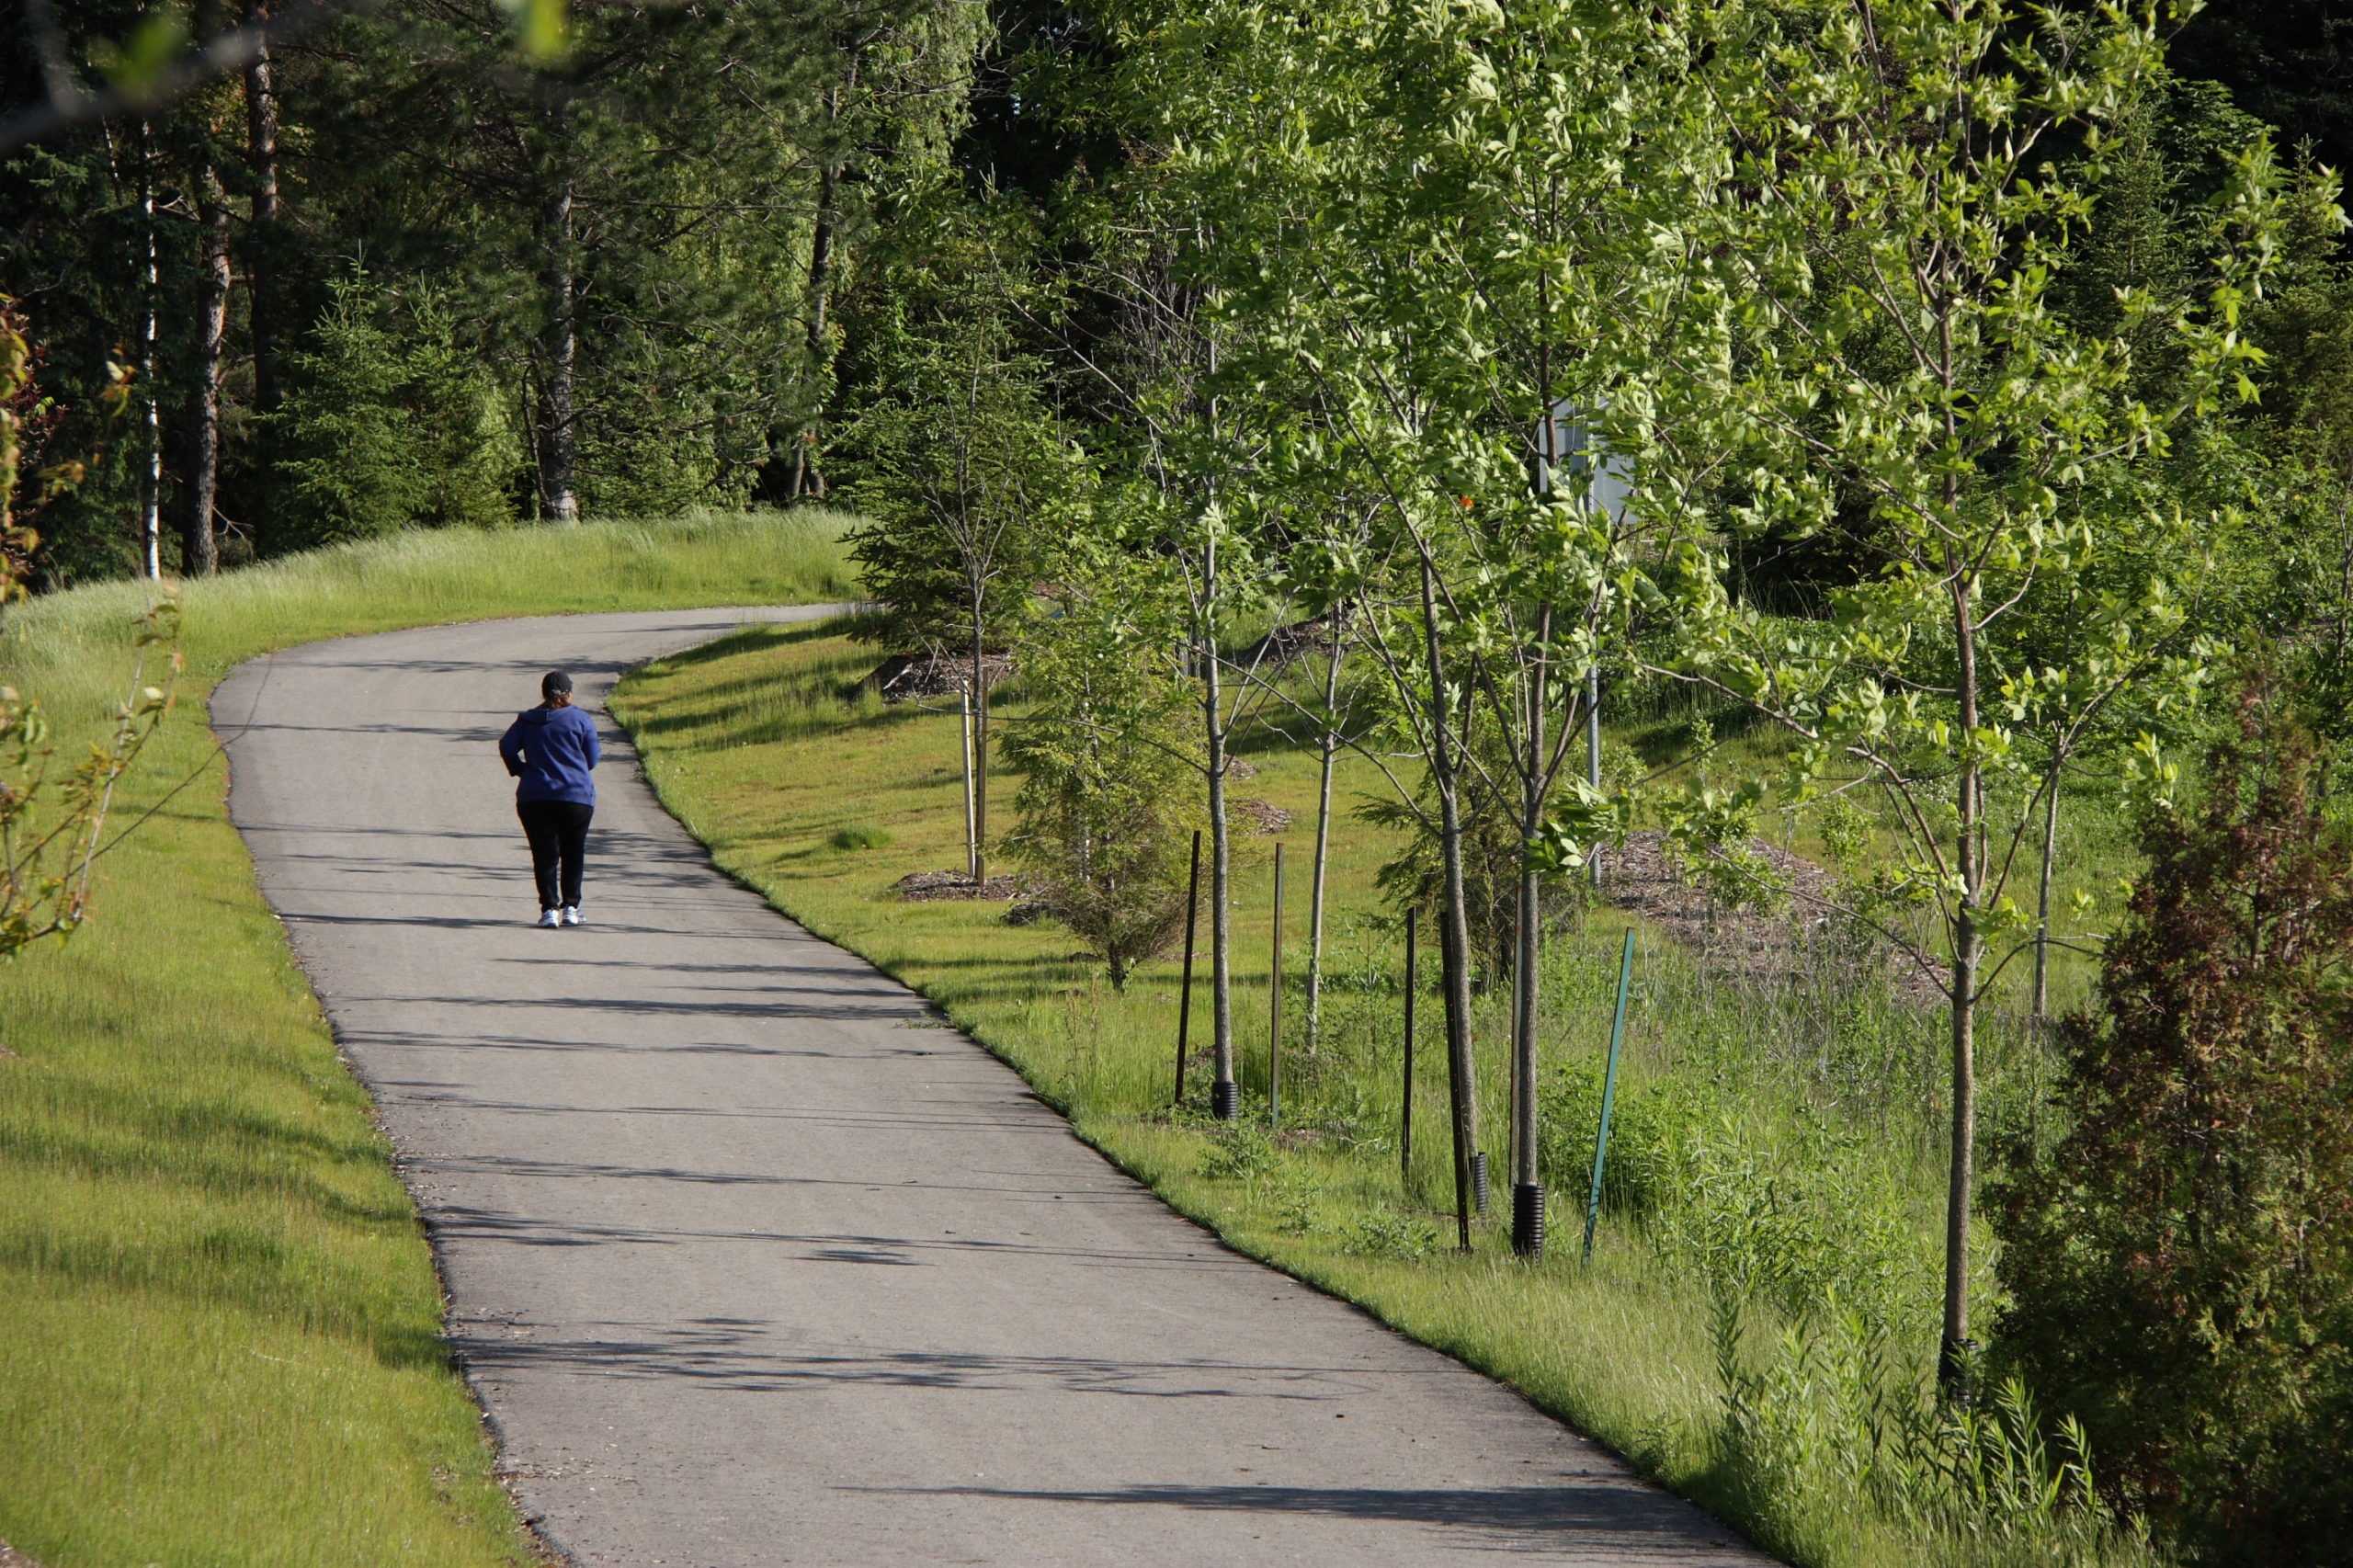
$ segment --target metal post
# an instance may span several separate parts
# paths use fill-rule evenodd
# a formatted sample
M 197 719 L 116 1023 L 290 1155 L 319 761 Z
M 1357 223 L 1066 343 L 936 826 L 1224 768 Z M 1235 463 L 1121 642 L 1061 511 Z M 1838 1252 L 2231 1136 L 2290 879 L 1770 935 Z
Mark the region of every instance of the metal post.
M 1201 842 L 1201 831 L 1196 828 L 1192 835 L 1179 1021 L 1176 1064 L 1176 1085 L 1172 1107 L 1181 1106 L 1184 1096 L 1189 1037 L 1189 1021 L 1196 940 Z
M 1601 1196 L 1607 1149 L 1614 1100 L 1614 1086 L 1619 1064 L 1632 962 L 1635 949 L 1635 933 L 1630 929 L 1625 935 L 1613 1028 L 1605 1073 L 1605 1084 L 1589 1195 L 1583 1249 L 1583 1262 L 1590 1264 Z
M 1415 1074 L 1414 1069 L 1415 1007 L 1417 982 L 1417 910 L 1406 913 L 1404 971 L 1403 1090 L 1401 1122 L 1401 1177 L 1410 1185 L 1411 1174 Z
M 1279 842 L 1275 848 L 1273 902 L 1273 926 L 1270 969 L 1270 1047 L 1268 1088 L 1270 1126 L 1279 1126 L 1279 1081 L 1281 1049 L 1283 906 L 1284 897 L 1284 846 Z

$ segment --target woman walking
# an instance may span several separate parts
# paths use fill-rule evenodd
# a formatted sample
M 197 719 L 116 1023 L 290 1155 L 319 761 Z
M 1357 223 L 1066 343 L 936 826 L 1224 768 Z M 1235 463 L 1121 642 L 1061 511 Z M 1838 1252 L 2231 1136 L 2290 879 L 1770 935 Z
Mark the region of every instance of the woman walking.
M 595 722 L 573 705 L 573 681 L 565 671 L 551 671 L 541 679 L 542 705 L 520 713 L 498 744 L 507 772 L 520 779 L 516 806 L 530 846 L 540 912 L 537 924 L 542 927 L 582 925 L 583 858 L 596 798 L 591 771 L 600 760 Z

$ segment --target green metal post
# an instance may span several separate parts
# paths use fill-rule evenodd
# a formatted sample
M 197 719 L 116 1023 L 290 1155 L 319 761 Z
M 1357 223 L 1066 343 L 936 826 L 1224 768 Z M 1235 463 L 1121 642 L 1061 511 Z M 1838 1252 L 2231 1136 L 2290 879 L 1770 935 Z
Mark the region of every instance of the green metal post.
M 1614 1099 L 1614 1087 L 1619 1064 L 1635 947 L 1635 933 L 1630 928 L 1625 935 L 1613 1027 L 1605 1073 L 1605 1082 L 1584 1237 L 1583 1262 L 1590 1264 L 1603 1184 L 1605 1165 Z

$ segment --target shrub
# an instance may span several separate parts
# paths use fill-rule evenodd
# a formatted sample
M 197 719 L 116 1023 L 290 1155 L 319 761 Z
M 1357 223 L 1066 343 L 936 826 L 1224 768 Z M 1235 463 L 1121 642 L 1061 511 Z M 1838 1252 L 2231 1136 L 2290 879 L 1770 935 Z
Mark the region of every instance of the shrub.
M 411 526 L 494 526 L 514 520 L 506 492 L 523 461 L 511 420 L 489 369 L 458 343 L 458 323 L 441 296 L 423 280 L 382 290 L 358 267 L 333 285 L 333 300 L 304 350 L 290 357 L 292 373 L 283 410 L 273 417 L 286 440 L 278 471 L 279 513 L 288 519 L 269 542 L 279 550 L 393 532 Z
M 1006 843 L 1012 858 L 1040 879 L 1040 912 L 1069 928 L 1108 966 L 1114 990 L 1122 989 L 1133 966 L 1165 950 L 1182 926 L 1190 834 L 1201 820 L 1189 693 L 1158 650 L 1131 639 L 1106 603 L 1117 597 L 1113 584 L 1092 583 L 1068 597 L 1064 614 L 1040 623 L 1024 645 L 1025 680 L 1034 699 L 1029 714 L 1004 744 L 1005 757 L 1027 776 L 1017 800 L 1017 825 Z
M 2353 844 L 2325 820 L 2314 746 L 2275 692 L 2256 684 L 2242 697 L 2237 733 L 2213 751 L 2205 801 L 2190 820 L 2151 819 L 2143 836 L 2151 865 L 2105 958 L 2099 1017 L 2075 1015 L 2062 1026 L 2066 1068 L 2056 1096 L 2072 1128 L 2044 1157 L 2014 1149 L 1996 1204 L 2001 1277 L 2012 1296 L 1997 1352 L 2086 1426 L 2093 1456 L 2116 1490 L 2211 1562 L 2353 1563 L 2353 1484 L 2342 1460 L 2353 1441 L 2353 1014 L 2346 961 L 2353 953 Z

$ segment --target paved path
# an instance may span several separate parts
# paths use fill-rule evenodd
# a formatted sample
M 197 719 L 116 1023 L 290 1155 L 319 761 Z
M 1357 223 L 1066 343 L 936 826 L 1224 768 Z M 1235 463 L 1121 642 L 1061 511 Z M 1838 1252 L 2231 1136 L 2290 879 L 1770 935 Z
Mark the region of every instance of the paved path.
M 957 1563 L 1415 1568 L 1497 1561 L 1663 1564 L 1761 1562 L 1727 1532 L 1488 1381 L 1221 1246 L 1084 1147 L 1006 1066 L 929 1018 L 916 996 L 730 884 L 655 802 L 609 722 L 584 929 L 536 930 L 527 858 L 493 743 L 548 666 L 568 666 L 593 711 L 620 668 L 787 612 L 697 611 L 490 622 L 316 643 L 243 666 L 214 698 L 214 724 L 233 739 L 233 813 L 347 1050 L 375 1096 L 437 1244 L 452 1301 L 450 1333 L 501 1435 L 515 1493 L 554 1543 L 597 1567 Z

